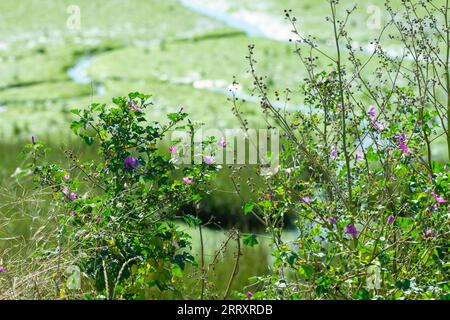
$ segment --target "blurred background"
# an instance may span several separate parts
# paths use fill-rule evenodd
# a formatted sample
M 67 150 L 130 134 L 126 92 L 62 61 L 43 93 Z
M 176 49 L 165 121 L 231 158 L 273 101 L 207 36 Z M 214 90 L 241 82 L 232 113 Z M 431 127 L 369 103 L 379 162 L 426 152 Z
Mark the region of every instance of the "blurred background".
M 288 87 L 295 91 L 305 73 L 298 59 L 292 54 L 293 46 L 287 40 L 292 37 L 290 23 L 284 20 L 283 9 L 291 9 L 298 20 L 298 28 L 302 34 L 313 34 L 318 41 L 334 51 L 331 40 L 332 28 L 324 21 L 330 9 L 327 1 L 297 0 L 178 0 L 57 0 L 1 0 L 0 8 L 0 142 L 11 142 L 35 134 L 43 140 L 59 140 L 68 138 L 67 122 L 70 108 L 86 106 L 93 101 L 110 102 L 111 97 L 137 90 L 153 94 L 155 107 L 151 117 L 157 117 L 169 110 L 177 110 L 182 104 L 193 118 L 204 120 L 209 127 L 229 127 L 237 124 L 230 111 L 231 107 L 226 98 L 234 74 L 241 85 L 242 97 L 249 93 L 251 82 L 246 58 L 248 44 L 255 44 L 259 72 L 267 77 L 271 91 Z M 353 15 L 349 27 L 356 45 L 368 45 L 369 40 L 377 36 L 368 19 L 373 19 L 375 10 L 383 11 L 383 0 L 358 1 L 359 8 Z M 249 98 L 248 111 L 256 113 L 253 103 L 259 100 Z M 341 1 L 343 8 L 354 6 L 355 1 Z M 292 104 L 302 104 L 300 96 Z
M 40 140 L 57 147 L 69 144 L 72 149 L 78 147 L 68 126 L 72 118 L 71 109 L 85 107 L 93 102 L 110 103 L 112 97 L 125 95 L 129 92 L 136 91 L 152 94 L 154 105 L 147 115 L 151 119 L 161 119 L 168 112 L 177 111 L 182 105 L 194 121 L 199 121 L 212 128 L 239 128 L 240 124 L 231 111 L 232 103 L 228 100 L 234 75 L 240 85 L 236 95 L 246 100 L 241 106 L 252 127 L 264 127 L 265 123 L 259 110 L 259 99 L 251 94 L 252 82 L 246 57 L 249 44 L 255 44 L 258 73 L 267 77 L 268 90 L 273 93 L 289 87 L 293 93 L 288 108 L 301 108 L 303 102 L 299 85 L 305 75 L 305 70 L 293 51 L 291 24 L 284 19 L 284 9 L 291 9 L 298 20 L 298 28 L 302 34 L 313 34 L 326 51 L 334 52 L 331 29 L 325 19 L 329 11 L 328 1 L 296 0 L 266 0 L 262 1 L 244 0 L 76 0 L 1 0 L 0 5 L 0 149 L 1 156 L 0 179 L 2 186 L 19 165 L 16 156 L 33 134 Z M 380 28 L 383 0 L 376 0 L 366 4 L 361 3 L 350 24 L 355 45 L 367 45 L 377 32 L 370 28 Z M 231 212 L 230 217 L 240 208 L 240 203 L 232 195 L 229 182 L 219 180 L 219 188 L 226 192 L 210 199 L 210 210 L 219 215 Z M 342 7 L 353 7 L 354 1 L 342 1 Z M 228 224 L 233 225 L 237 220 L 232 218 Z

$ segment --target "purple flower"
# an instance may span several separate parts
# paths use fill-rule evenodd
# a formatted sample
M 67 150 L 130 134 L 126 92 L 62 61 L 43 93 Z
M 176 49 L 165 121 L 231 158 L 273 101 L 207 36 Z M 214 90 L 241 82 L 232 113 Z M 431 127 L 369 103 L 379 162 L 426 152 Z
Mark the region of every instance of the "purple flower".
M 333 147 L 330 152 L 331 159 L 332 157 L 333 159 L 337 157 L 338 153 L 335 147 Z
M 101 218 L 99 217 L 97 217 L 96 222 L 96 224 L 99 224 L 101 220 Z
M 401 133 L 403 134 L 396 134 L 396 137 L 403 154 L 408 154 L 410 153 L 406 144 L 409 140 L 405 135 L 405 134 Z
M 390 224 L 392 224 L 395 220 L 396 219 L 395 216 L 391 215 L 387 218 L 387 223 Z
M 431 192 L 432 195 L 436 201 L 436 202 L 441 203 L 445 203 L 448 201 L 446 200 L 441 196 L 435 193 L 436 192 Z
M 192 178 L 187 177 L 183 177 L 182 180 L 187 184 L 192 184 L 193 180 Z
M 64 175 L 63 179 L 66 181 L 68 181 L 70 179 L 70 175 L 69 174 L 65 174 L 67 175 Z
M 353 236 L 355 236 L 359 233 L 358 232 L 355 226 L 353 225 L 355 224 L 348 224 L 345 229 L 347 233 Z
M 67 196 L 69 193 L 69 188 L 66 186 L 64 186 L 62 190 L 62 193 Z
M 72 217 L 76 217 L 77 215 L 78 214 L 74 211 L 72 211 L 71 214 Z
M 333 217 L 329 217 L 329 222 L 333 224 L 336 224 L 337 222 L 337 220 Z
M 248 298 L 252 298 L 253 297 L 253 293 L 249 291 L 246 293 L 246 294 Z
M 436 235 L 436 232 L 429 228 L 423 233 L 423 237 L 426 238 L 431 238 L 436 237 L 437 233 Z
M 71 194 L 70 192 L 69 199 L 70 201 L 74 201 L 77 197 L 77 193 L 73 192 Z
M 226 146 L 226 142 L 223 136 L 219 142 L 219 146 L 223 148 L 227 147 Z
M 125 168 L 134 169 L 138 167 L 139 163 L 138 164 L 138 159 L 135 157 L 128 157 L 124 160 L 124 164 Z
M 406 134 L 402 133 L 400 134 L 396 134 L 395 136 L 399 142 L 400 141 L 406 142 L 408 140 L 405 135 Z
M 403 154 L 409 154 L 409 150 L 406 144 L 402 141 L 400 141 L 399 144 L 401 150 Z
M 375 121 L 376 115 L 376 111 L 375 107 L 371 105 L 370 107 L 369 105 L 368 114 L 369 116 L 372 121 Z
M 1 265 L 0 267 L 0 273 L 3 273 L 5 271 L 3 267 Z
M 337 104 L 336 107 L 338 110 L 342 111 L 344 109 L 342 104 Z
M 215 161 L 214 157 L 210 156 L 204 156 L 204 160 L 206 164 L 211 164 L 215 163 Z
M 32 141 L 33 146 L 36 142 L 36 136 L 34 135 L 32 135 L 31 139 Z
M 171 154 L 176 154 L 177 153 L 177 149 L 176 146 L 171 146 L 173 147 L 169 147 L 169 149 L 168 149 Z
M 311 199 L 309 197 L 305 196 L 303 196 L 302 199 L 303 202 L 309 205 L 311 204 Z

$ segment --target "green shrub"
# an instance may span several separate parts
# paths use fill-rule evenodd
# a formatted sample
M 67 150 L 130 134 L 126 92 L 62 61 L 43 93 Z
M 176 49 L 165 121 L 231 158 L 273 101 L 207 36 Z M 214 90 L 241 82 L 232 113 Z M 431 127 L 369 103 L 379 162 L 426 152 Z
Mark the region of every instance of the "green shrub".
M 58 212 L 60 239 L 58 250 L 66 243 L 76 244 L 70 249 L 80 257 L 75 263 L 87 278 L 82 291 L 86 298 L 142 298 L 148 288 L 156 287 L 160 290 L 178 290 L 178 283 L 187 264 L 196 265 L 191 252 L 190 237 L 173 222 L 182 207 L 187 205 L 198 204 L 207 192 L 207 186 L 216 171 L 216 165 L 204 163 L 180 168 L 175 167 L 169 156 L 158 152 L 157 143 L 165 137 L 169 131 L 175 129 L 194 130 L 194 125 L 184 121 L 187 116 L 181 109 L 178 113 L 168 114 L 168 123 L 148 122 L 143 113 L 150 105 L 149 100 L 150 96 L 138 93 L 131 93 L 126 97 L 113 98 L 114 105 L 92 104 L 88 109 L 72 111 L 80 118 L 71 124 L 72 131 L 86 143 L 98 147 L 98 159 L 83 163 L 70 150 L 65 153 L 71 163 L 70 168 L 62 168 L 54 163 L 47 163 L 45 159 L 46 147 L 33 137 L 32 143 L 26 146 L 30 163 L 27 171 L 33 173 L 38 184 L 45 188 L 50 187 L 53 205 Z M 194 227 L 199 221 L 197 217 L 181 214 L 183 220 Z M 64 296 L 58 286 L 58 295 Z

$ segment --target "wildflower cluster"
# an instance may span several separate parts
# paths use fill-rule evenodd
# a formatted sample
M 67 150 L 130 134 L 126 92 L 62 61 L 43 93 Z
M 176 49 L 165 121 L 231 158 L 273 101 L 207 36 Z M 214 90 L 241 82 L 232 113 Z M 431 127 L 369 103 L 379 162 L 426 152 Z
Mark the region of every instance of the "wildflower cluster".
M 448 110 L 440 110 L 441 106 L 448 106 L 448 95 L 436 95 L 433 103 L 424 104 L 430 97 L 419 88 L 405 87 L 404 70 L 411 64 L 418 68 L 423 68 L 423 60 L 403 63 L 404 59 L 391 59 L 381 49 L 368 58 L 379 64 L 371 74 L 364 72 L 368 65 L 353 47 L 342 21 L 349 21 L 349 16 L 338 17 L 338 1 L 330 1 L 332 16 L 329 20 L 335 32 L 336 55 L 327 54 L 311 39 L 296 35 L 302 40 L 295 43 L 295 52 L 309 75 L 302 85 L 306 108 L 299 108 L 292 112 L 281 111 L 271 100 L 264 78 L 257 74 L 254 56 L 254 46 L 250 46 L 248 59 L 255 86 L 254 90 L 261 98 L 261 108 L 267 116 L 269 125 L 277 125 L 284 131 L 279 171 L 261 178 L 264 187 L 259 190 L 258 197 L 245 204 L 245 213 L 256 215 L 272 236 L 274 248 L 274 275 L 257 278 L 254 287 L 261 290 L 252 292 L 256 298 L 308 299 L 404 299 L 447 298 L 450 290 L 449 271 L 450 165 L 433 159 L 432 136 L 446 136 L 450 128 L 442 125 L 446 119 L 441 117 Z M 289 241 L 285 235 L 286 224 L 293 220 L 296 236 Z M 297 33 L 295 18 L 287 11 L 286 16 Z M 293 91 L 287 90 L 285 104 L 291 103 L 289 94 Z M 377 80 L 368 81 L 374 74 Z M 235 98 L 235 109 L 240 106 Z

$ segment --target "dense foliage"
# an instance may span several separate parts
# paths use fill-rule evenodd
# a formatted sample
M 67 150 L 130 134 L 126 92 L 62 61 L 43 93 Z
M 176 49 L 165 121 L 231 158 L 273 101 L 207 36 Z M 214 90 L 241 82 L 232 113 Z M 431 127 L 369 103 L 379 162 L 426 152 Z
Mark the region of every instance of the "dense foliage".
M 253 46 L 249 47 L 249 61 L 262 108 L 269 122 L 283 129 L 284 139 L 279 170 L 266 178 L 258 200 L 247 204 L 248 211 L 258 215 L 272 235 L 275 247 L 274 275 L 256 278 L 261 290 L 254 295 L 259 298 L 306 299 L 450 299 L 449 267 L 450 167 L 432 159 L 435 140 L 443 136 L 450 142 L 446 115 L 450 108 L 448 60 L 448 7 L 436 8 L 424 2 L 405 2 L 404 12 L 397 15 L 387 6 L 393 18 L 386 28 L 393 25 L 405 47 L 404 55 L 392 57 L 376 40 L 373 54 L 363 61 L 358 54 L 361 49 L 352 48 L 352 41 L 345 28 L 352 9 L 340 18 L 337 1 L 330 1 L 332 15 L 329 20 L 335 32 L 336 56 L 325 55 L 329 63 L 326 70 L 316 62 L 324 53 L 312 38 L 302 38 L 296 28 L 295 19 L 288 10 L 285 17 L 291 22 L 298 39 L 295 52 L 310 75 L 301 86 L 308 107 L 292 113 L 283 112 L 270 100 L 264 78 L 257 75 Z M 286 241 L 283 237 L 285 218 L 293 214 L 298 237 L 293 241 Z M 379 64 L 372 74 L 367 74 L 368 61 Z M 434 77 L 439 75 L 447 79 L 442 83 Z
M 80 118 L 71 124 L 72 131 L 87 143 L 98 147 L 98 159 L 83 163 L 70 150 L 66 153 L 72 164 L 70 168 L 63 168 L 53 163 L 45 162 L 45 146 L 33 137 L 32 144 L 27 146 L 31 161 L 30 168 L 40 185 L 51 188 L 53 205 L 60 211 L 61 237 L 68 237 L 78 245 L 71 249 L 79 253 L 78 267 L 89 278 L 83 289 L 87 296 L 95 293 L 94 297 L 119 298 L 145 298 L 145 289 L 156 286 L 161 290 L 177 290 L 177 282 L 187 264 L 196 264 L 190 252 L 190 237 L 173 222 L 182 207 L 199 202 L 206 192 L 205 188 L 216 168 L 214 164 L 191 165 L 181 169 L 176 167 L 169 156 L 161 155 L 156 146 L 169 130 L 193 127 L 190 123 L 181 124 L 188 115 L 181 110 L 177 113 L 169 114 L 167 123 L 149 122 L 144 118 L 144 110 L 150 106 L 149 96 L 138 93 L 132 93 L 127 96 L 113 99 L 114 105 L 92 104 L 88 109 L 71 111 Z M 198 218 L 186 214 L 181 217 L 192 226 L 198 223 Z

